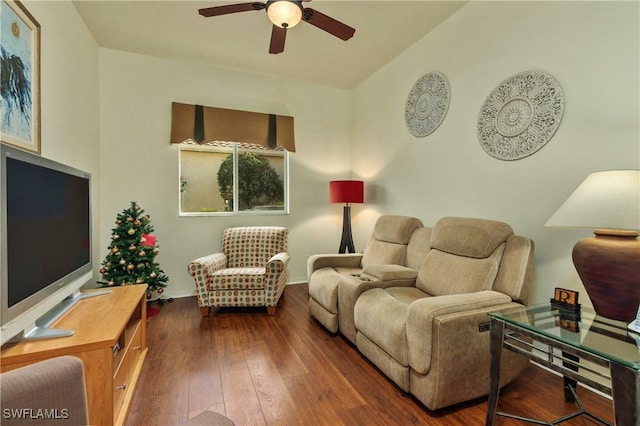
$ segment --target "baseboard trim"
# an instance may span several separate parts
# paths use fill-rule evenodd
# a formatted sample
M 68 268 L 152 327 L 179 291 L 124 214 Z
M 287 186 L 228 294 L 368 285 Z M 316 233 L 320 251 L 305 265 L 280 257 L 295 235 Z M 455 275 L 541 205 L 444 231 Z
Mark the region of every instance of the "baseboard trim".
M 192 291 L 184 292 L 167 292 L 165 291 L 162 296 L 163 299 L 172 298 L 179 298 L 192 297 L 196 296 L 196 294 L 195 290 Z M 287 283 L 286 286 L 301 284 L 306 284 L 306 281 L 293 281 Z

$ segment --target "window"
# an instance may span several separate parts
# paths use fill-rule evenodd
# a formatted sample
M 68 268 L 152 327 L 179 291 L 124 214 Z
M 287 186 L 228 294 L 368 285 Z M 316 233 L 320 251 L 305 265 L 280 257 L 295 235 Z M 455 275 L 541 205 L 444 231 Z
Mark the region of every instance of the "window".
M 179 144 L 179 183 L 180 215 L 187 216 L 244 214 L 285 214 L 289 213 L 288 202 L 288 152 L 284 150 L 269 150 L 260 145 L 220 142 L 206 144 L 187 143 Z

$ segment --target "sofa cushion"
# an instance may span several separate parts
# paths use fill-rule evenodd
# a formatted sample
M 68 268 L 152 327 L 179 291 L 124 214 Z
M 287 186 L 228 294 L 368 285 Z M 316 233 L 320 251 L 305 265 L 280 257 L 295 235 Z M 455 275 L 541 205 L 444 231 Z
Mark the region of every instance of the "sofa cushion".
M 379 217 L 374 227 L 373 238 L 379 241 L 388 242 L 407 245 L 414 230 L 423 225 L 419 219 L 413 217 L 392 215 L 385 215 Z
M 500 244 L 504 243 L 508 237 L 514 233 L 512 228 L 506 223 L 481 219 L 469 218 L 459 218 L 447 217 L 439 220 L 433 229 L 430 241 L 430 247 L 444 252 L 461 256 L 477 258 L 481 259 L 490 256 Z
M 332 314 L 337 314 L 338 304 L 337 305 L 338 291 L 338 287 L 341 276 L 339 273 L 332 268 L 327 267 L 316 270 L 310 278 L 308 290 L 310 297 L 314 299 L 318 304 Z
M 357 299 L 354 310 L 355 324 L 357 330 L 395 359 L 401 365 L 408 366 L 408 351 L 406 333 L 406 317 L 409 304 L 417 298 L 427 296 L 414 287 L 395 287 L 389 289 L 375 288 L 366 291 Z
M 418 274 L 416 287 L 432 296 L 468 293 L 491 289 L 497 275 L 505 244 L 501 244 L 490 256 L 483 258 L 464 257 L 433 249 L 428 254 Z
M 407 243 L 406 261 L 405 266 L 417 270 L 418 271 L 430 249 L 431 228 L 427 227 L 420 227 L 415 230 L 411 236 L 408 245 Z
M 386 264 L 382 265 L 368 265 L 363 268 L 363 272 L 382 281 L 413 279 L 417 278 L 417 271 L 407 267 L 395 264 Z
M 362 266 L 365 267 L 368 265 L 395 264 L 403 265 L 405 261 L 406 249 L 406 245 L 379 241 L 374 239 L 372 239 L 367 246 L 362 258 Z
M 393 215 L 384 215 L 379 217 L 375 224 L 372 236 L 364 251 L 362 262 L 362 266 L 370 265 L 393 264 L 405 265 L 406 249 L 408 243 L 414 230 L 422 226 L 422 222 L 418 219 L 413 217 Z
M 493 286 L 493 290 L 507 294 L 514 300 L 526 305 L 528 301 L 528 295 L 530 286 L 531 276 L 532 261 L 534 250 L 534 243 L 528 238 L 516 235 L 508 237 L 506 244 L 501 266 Z

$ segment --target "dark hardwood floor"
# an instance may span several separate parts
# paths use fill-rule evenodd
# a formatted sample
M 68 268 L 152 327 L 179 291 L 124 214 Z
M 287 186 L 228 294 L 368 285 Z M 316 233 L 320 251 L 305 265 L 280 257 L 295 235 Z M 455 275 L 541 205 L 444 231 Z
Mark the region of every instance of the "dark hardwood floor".
M 132 403 L 127 425 L 179 425 L 206 409 L 225 414 L 238 426 L 253 425 L 484 425 L 487 403 L 484 398 L 433 412 L 425 408 L 419 401 L 402 391 L 371 364 L 344 338 L 330 334 L 307 314 L 308 291 L 306 283 L 287 287 L 275 316 L 267 316 L 266 309 L 215 309 L 209 318 L 202 318 L 195 297 L 177 299 L 161 306 L 159 314 L 149 318 L 147 332 L 149 351 Z M 515 381 L 502 390 L 499 409 L 549 421 L 572 411 L 575 406 L 564 403 L 561 378 L 532 365 Z M 578 392 L 586 409 L 612 422 L 612 405 L 610 400 L 580 388 Z M 583 416 L 562 424 L 567 425 L 591 425 L 595 422 Z M 511 419 L 497 418 L 495 425 L 520 425 L 524 424 Z

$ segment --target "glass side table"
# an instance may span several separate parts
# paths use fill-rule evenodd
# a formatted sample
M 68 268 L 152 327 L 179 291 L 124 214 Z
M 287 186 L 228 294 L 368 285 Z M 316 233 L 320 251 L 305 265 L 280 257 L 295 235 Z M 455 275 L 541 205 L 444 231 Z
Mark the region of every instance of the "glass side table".
M 583 307 L 578 315 L 546 305 L 525 307 L 490 313 L 490 339 L 491 355 L 489 400 L 486 425 L 492 425 L 496 416 L 503 416 L 539 424 L 558 424 L 580 415 L 586 415 L 604 424 L 608 423 L 586 411 L 576 396 L 575 389 L 577 382 L 583 383 L 612 397 L 614 411 L 615 425 L 622 426 L 640 425 L 640 336 L 627 328 L 627 324 L 596 315 L 592 309 Z M 566 402 L 576 402 L 578 408 L 575 412 L 555 420 L 550 423 L 497 411 L 500 387 L 501 347 L 525 356 L 546 367 L 563 375 Z

